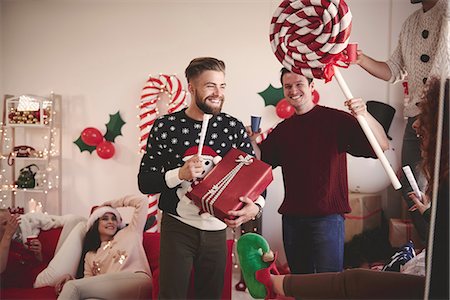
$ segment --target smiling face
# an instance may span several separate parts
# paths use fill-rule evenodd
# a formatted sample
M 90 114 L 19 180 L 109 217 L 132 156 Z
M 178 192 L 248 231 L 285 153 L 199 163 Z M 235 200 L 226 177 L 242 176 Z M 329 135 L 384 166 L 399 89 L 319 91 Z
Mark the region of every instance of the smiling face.
M 99 219 L 98 228 L 99 236 L 100 234 L 100 239 L 102 242 L 111 240 L 116 233 L 118 229 L 118 221 L 116 217 L 113 213 L 106 213 L 101 217 Z
M 314 107 L 312 92 L 314 91 L 314 82 L 309 83 L 307 77 L 291 72 L 287 72 L 282 77 L 282 83 L 284 95 L 287 101 L 294 107 L 297 114 L 302 114 L 307 112 Z
M 224 99 L 224 94 L 226 85 L 225 82 L 225 75 L 222 71 L 207 70 L 202 73 L 194 79 L 189 83 L 189 92 L 191 93 L 192 99 L 196 106 L 200 110 L 204 113 L 216 115 L 220 113 L 223 105 Z

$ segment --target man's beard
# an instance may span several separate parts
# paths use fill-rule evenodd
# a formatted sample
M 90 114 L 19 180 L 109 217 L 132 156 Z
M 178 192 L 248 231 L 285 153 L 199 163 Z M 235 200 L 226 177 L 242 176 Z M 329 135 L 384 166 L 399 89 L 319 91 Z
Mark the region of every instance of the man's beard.
M 214 107 L 209 106 L 206 102 L 207 101 L 201 101 L 203 100 L 196 96 L 195 99 L 196 103 L 200 110 L 204 112 L 206 114 L 218 115 L 221 111 L 221 109 L 223 105 L 223 101 L 221 101 L 221 103 L 219 107 L 214 106 Z

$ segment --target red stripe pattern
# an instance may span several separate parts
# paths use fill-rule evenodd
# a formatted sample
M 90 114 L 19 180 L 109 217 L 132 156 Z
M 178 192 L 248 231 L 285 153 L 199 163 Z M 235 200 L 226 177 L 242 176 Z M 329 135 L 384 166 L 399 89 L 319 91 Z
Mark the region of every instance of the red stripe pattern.
M 187 96 L 186 92 L 183 88 L 180 80 L 174 75 L 169 75 L 161 74 L 157 77 L 148 76 L 149 77 L 142 91 L 140 105 L 139 122 L 140 136 L 139 147 L 141 152 L 145 153 L 147 140 L 151 129 L 158 115 L 157 103 L 163 93 L 167 94 L 170 100 L 169 101 L 168 114 L 182 109 L 187 106 Z M 148 216 L 155 215 L 157 214 L 157 207 L 159 194 L 148 195 L 149 200 L 148 209 Z M 157 222 L 156 222 L 151 228 L 146 231 L 150 232 L 157 232 Z
M 346 48 L 350 36 L 352 15 L 346 3 L 341 0 L 284 0 L 276 10 L 272 18 L 270 28 L 270 40 L 273 52 L 279 61 L 290 71 L 312 78 L 324 79 L 326 75 L 324 71 L 327 65 L 336 64 L 338 60 L 342 58 L 341 52 Z

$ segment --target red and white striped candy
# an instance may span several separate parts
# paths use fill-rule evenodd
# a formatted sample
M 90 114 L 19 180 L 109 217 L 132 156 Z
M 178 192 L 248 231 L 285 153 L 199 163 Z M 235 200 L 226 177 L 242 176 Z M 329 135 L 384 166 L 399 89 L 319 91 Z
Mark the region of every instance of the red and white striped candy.
M 273 51 L 280 62 L 290 71 L 312 78 L 331 80 L 330 74 L 323 70 L 329 65 L 335 64 L 342 57 L 341 53 L 347 46 L 351 30 L 351 23 L 352 15 L 346 3 L 341 0 L 284 0 L 276 10 L 272 18 L 270 29 L 270 40 Z
M 147 139 L 152 126 L 158 116 L 157 103 L 161 94 L 166 93 L 170 98 L 168 112 L 171 113 L 186 107 L 186 92 L 183 88 L 180 80 L 174 75 L 170 75 L 160 74 L 159 77 L 154 77 L 150 76 L 145 85 L 142 91 L 139 116 L 140 120 L 140 143 L 139 143 L 141 151 L 145 151 Z
M 170 98 L 168 112 L 171 113 L 186 107 L 186 94 L 179 79 L 174 75 L 170 75 L 160 74 L 159 77 L 154 77 L 150 76 L 145 85 L 142 91 L 139 116 L 140 120 L 140 139 L 139 146 L 141 151 L 144 152 L 146 148 L 146 145 L 149 133 L 158 115 L 157 103 L 162 93 L 166 93 Z M 147 196 L 149 197 L 148 209 L 148 216 L 157 215 L 157 206 L 159 195 L 151 194 Z M 150 228 L 146 231 L 153 232 L 157 231 L 157 222 Z

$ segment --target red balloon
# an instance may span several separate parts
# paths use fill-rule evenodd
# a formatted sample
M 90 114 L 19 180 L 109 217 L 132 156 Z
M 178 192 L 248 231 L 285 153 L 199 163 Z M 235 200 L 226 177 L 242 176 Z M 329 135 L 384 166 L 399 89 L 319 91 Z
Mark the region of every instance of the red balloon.
M 312 93 L 313 99 L 313 103 L 316 104 L 319 102 L 320 96 L 318 92 L 316 91 L 318 90 L 314 90 Z
M 284 98 L 278 102 L 276 106 L 276 114 L 281 118 L 286 119 L 291 117 L 295 112 L 295 110 L 293 106 Z
M 103 141 L 96 147 L 96 151 L 98 156 L 103 159 L 108 159 L 112 157 L 115 153 L 115 149 L 114 144 L 108 141 Z
M 81 138 L 84 143 L 90 146 L 96 146 L 100 144 L 103 140 L 103 136 L 99 130 L 95 128 L 91 127 L 88 127 L 83 130 L 81 134 Z

